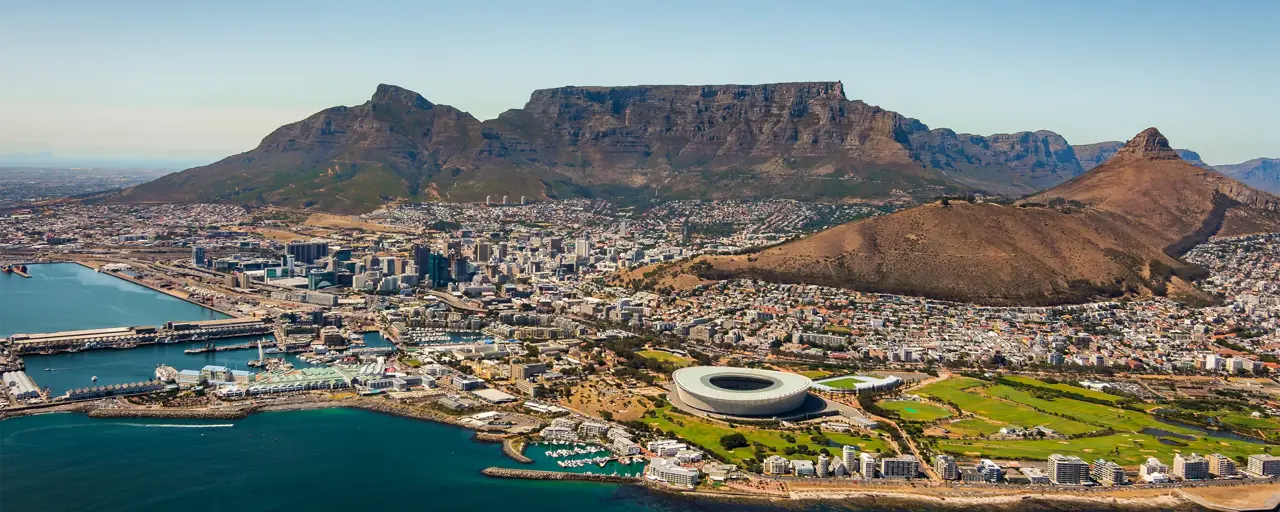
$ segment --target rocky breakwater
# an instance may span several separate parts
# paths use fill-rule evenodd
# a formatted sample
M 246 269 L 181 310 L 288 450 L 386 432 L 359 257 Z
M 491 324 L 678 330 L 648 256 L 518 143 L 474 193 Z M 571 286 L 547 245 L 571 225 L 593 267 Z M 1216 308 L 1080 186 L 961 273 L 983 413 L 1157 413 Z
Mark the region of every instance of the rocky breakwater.
M 100 408 L 89 411 L 86 415 L 92 418 L 158 418 L 181 419 L 243 419 L 256 410 L 252 406 L 243 408 L 209 409 L 188 409 L 166 408 L 149 409 L 137 408 Z
M 480 471 L 486 476 L 497 478 L 526 479 L 533 480 L 586 481 L 613 483 L 636 483 L 640 481 L 638 477 L 561 472 L 490 467 Z

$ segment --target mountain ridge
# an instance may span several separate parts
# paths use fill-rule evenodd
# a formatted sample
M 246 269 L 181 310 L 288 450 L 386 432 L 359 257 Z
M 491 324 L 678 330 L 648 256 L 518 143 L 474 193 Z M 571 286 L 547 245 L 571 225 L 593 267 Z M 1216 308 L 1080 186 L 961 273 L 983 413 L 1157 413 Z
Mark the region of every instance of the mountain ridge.
M 1178 259 L 1186 250 L 1210 237 L 1280 231 L 1280 197 L 1254 190 L 1215 171 L 1198 167 L 1181 159 L 1162 134 L 1152 128 L 1137 134 L 1104 164 L 1059 185 L 1011 205 L 957 201 L 929 203 L 886 215 L 844 224 L 798 240 L 745 255 L 704 257 L 665 268 L 638 268 L 617 280 L 630 286 L 659 288 L 701 283 L 705 279 L 750 278 L 782 283 L 816 284 L 995 305 L 1037 305 L 1082 302 L 1106 297 L 1172 295 L 1194 303 L 1214 300 L 1191 283 L 1202 271 Z

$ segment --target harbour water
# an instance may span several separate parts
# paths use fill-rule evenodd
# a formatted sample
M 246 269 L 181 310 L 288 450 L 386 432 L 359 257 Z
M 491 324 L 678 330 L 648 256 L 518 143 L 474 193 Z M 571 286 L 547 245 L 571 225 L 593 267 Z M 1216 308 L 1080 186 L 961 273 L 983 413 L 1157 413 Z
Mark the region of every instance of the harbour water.
M 17 333 L 36 333 L 127 326 L 156 326 L 168 321 L 187 321 L 220 319 L 228 317 L 221 313 L 76 264 L 75 263 L 29 265 L 30 279 L 0 272 L 0 338 Z

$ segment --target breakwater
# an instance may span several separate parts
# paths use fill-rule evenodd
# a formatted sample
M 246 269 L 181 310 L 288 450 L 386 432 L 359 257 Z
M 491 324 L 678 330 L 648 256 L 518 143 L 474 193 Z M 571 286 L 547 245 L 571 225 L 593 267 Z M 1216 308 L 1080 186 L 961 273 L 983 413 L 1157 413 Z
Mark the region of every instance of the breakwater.
M 509 437 L 502 440 L 502 448 L 505 454 L 518 462 L 525 464 L 531 464 L 535 461 L 523 454 L 523 450 L 526 444 L 518 439 Z
M 505 468 L 496 467 L 489 467 L 480 472 L 486 476 L 496 478 L 560 481 L 586 481 L 610 483 L 636 483 L 641 480 L 636 477 L 563 472 Z
M 188 409 L 166 408 L 147 409 L 139 408 L 100 408 L 89 411 L 86 415 L 92 418 L 147 418 L 156 419 L 160 418 L 173 419 L 243 419 L 256 410 L 253 406 L 233 409 Z

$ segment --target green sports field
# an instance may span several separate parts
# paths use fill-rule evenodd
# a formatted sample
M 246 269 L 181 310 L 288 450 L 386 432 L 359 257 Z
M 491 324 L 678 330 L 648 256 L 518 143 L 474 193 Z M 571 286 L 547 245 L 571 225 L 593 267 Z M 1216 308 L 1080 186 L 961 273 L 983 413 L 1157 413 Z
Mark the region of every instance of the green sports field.
M 897 412 L 900 418 L 912 421 L 929 422 L 934 421 L 952 416 L 951 412 L 947 408 L 940 406 L 923 402 L 904 400 L 896 401 L 885 401 L 877 403 L 877 407 Z
M 838 389 L 854 389 L 856 385 L 864 382 L 852 376 L 843 377 L 829 380 L 820 381 L 821 384 Z M 870 377 L 872 378 L 879 379 L 879 377 Z
M 691 365 L 694 361 L 689 358 L 679 356 L 668 352 L 656 350 L 644 350 L 635 352 L 638 355 L 645 358 L 673 364 L 678 367 L 683 367 Z

